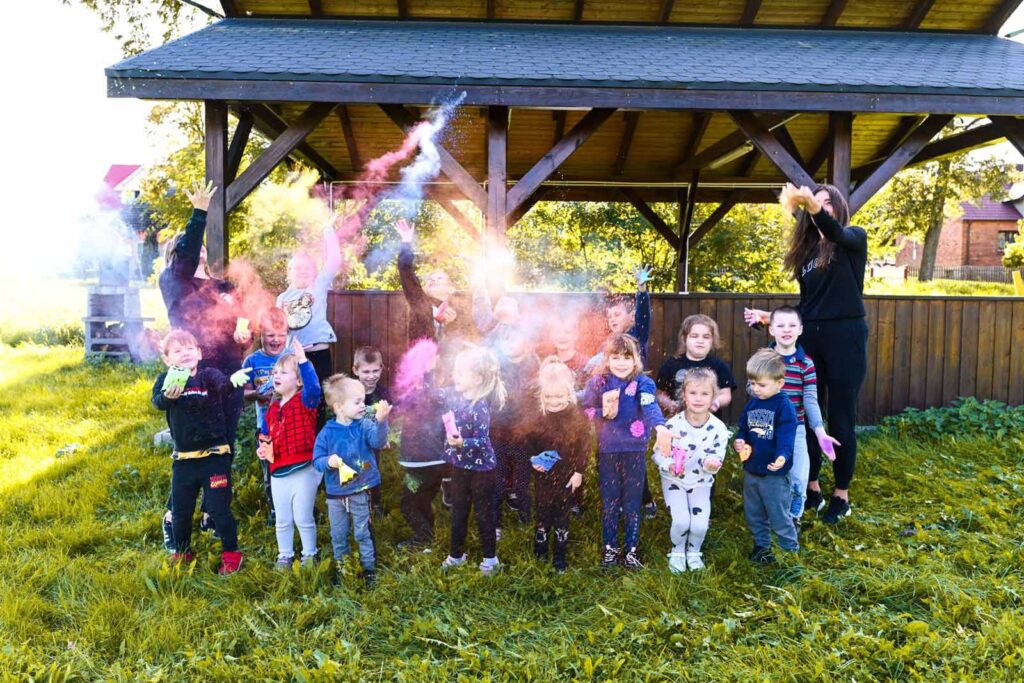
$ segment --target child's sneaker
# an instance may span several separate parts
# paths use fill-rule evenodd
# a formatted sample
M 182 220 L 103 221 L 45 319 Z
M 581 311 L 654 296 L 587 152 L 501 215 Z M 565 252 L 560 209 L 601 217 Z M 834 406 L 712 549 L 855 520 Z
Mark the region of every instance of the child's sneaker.
M 496 542 L 501 541 L 502 537 L 502 528 L 500 527 L 496 527 L 495 530 L 495 538 Z
M 771 549 L 766 547 L 755 546 L 749 557 L 750 561 L 759 564 L 770 564 L 775 562 L 775 558 Z
M 549 541 L 547 531 L 544 529 L 535 529 L 534 547 L 534 554 L 537 559 L 546 559 L 549 551 Z
M 643 505 L 642 510 L 644 518 L 649 520 L 655 518 L 657 514 L 657 506 L 656 502 L 652 500 L 649 504 Z
M 627 569 L 642 569 L 643 565 L 639 560 L 636 548 L 631 548 L 625 555 L 623 562 L 623 567 Z
M 812 510 L 816 513 L 820 513 L 825 505 L 821 491 L 808 488 L 806 491 L 805 506 L 805 510 Z
M 673 552 L 668 554 L 669 562 L 669 569 L 671 573 L 676 574 L 684 573 L 687 569 L 686 560 L 685 561 L 686 555 L 683 553 L 677 553 Z
M 318 558 L 317 554 L 305 555 L 301 555 L 300 566 L 304 568 L 306 567 L 315 566 L 317 563 Z
M 242 553 L 238 551 L 224 551 L 222 554 L 222 561 L 218 571 L 219 575 L 228 575 L 239 571 L 242 561 Z
M 686 561 L 689 571 L 695 571 L 703 569 L 705 566 L 703 562 L 702 555 L 700 552 L 686 552 Z
M 215 531 L 215 525 L 211 517 L 207 514 L 203 512 L 199 525 L 199 530 L 202 532 Z
M 827 524 L 833 525 L 838 523 L 841 518 L 850 516 L 852 511 L 848 501 L 838 496 L 832 496 L 828 508 L 822 517 L 822 521 Z
M 276 562 L 276 569 L 282 571 L 286 571 L 291 569 L 292 564 L 295 558 L 292 556 L 279 555 Z
M 442 564 L 442 569 L 447 569 L 459 567 L 463 565 L 467 562 L 467 555 L 463 554 L 461 557 L 457 558 L 450 556 L 450 555 L 446 557 Z
M 173 527 L 171 521 L 166 518 L 166 515 L 162 520 L 162 529 L 164 549 L 173 553 L 176 549 L 173 537 Z
M 601 567 L 605 568 L 609 568 L 617 566 L 621 550 L 610 546 L 606 546 L 601 563 Z
M 362 575 L 366 588 L 373 588 L 376 584 L 377 580 L 376 571 L 374 570 L 364 569 Z
M 501 565 L 497 557 L 490 558 L 484 558 L 479 566 L 481 573 L 485 576 L 492 576 L 498 573 L 501 569 Z
M 172 556 L 171 561 L 173 564 L 188 565 L 192 563 L 195 559 L 194 555 L 190 552 L 182 553 L 175 552 Z

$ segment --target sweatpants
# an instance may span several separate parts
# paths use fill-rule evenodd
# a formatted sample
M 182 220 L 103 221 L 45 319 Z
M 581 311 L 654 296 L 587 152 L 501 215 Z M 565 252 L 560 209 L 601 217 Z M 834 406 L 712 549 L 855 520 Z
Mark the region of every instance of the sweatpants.
M 404 487 L 400 503 L 400 508 L 402 515 L 413 531 L 413 541 L 418 544 L 429 545 L 434 541 L 435 521 L 433 502 L 440 488 L 442 479 L 447 476 L 451 466 L 445 464 L 439 464 L 420 467 L 404 467 Z
M 276 533 L 279 557 L 294 557 L 294 533 L 293 524 L 298 530 L 302 546 L 302 557 L 310 557 L 317 554 L 317 537 L 314 516 L 314 505 L 317 492 L 323 475 L 309 464 L 308 466 L 280 477 L 271 476 L 271 485 L 276 513 Z
M 620 547 L 618 543 L 619 519 L 623 519 L 625 530 L 625 548 L 629 550 L 637 547 L 639 538 L 641 502 L 643 485 L 645 480 L 646 458 L 644 451 L 636 452 L 598 453 L 598 474 L 602 503 L 602 531 L 603 545 L 615 548 Z
M 806 322 L 799 343 L 815 363 L 819 400 L 828 425 L 829 434 L 837 439 L 842 445 L 836 447 L 836 459 L 833 464 L 836 489 L 848 489 L 854 472 L 857 450 L 855 429 L 857 405 L 867 369 L 867 321 L 863 318 Z M 810 464 L 809 481 L 818 481 L 822 462 L 822 454 L 815 438 L 808 442 Z
M 808 450 L 807 430 L 803 423 L 797 426 L 793 455 L 793 464 L 789 474 L 792 492 L 792 497 L 790 513 L 793 518 L 798 519 L 803 515 L 810 464 Z
M 790 512 L 792 500 L 790 481 L 788 475 L 777 475 L 773 474 L 762 476 L 744 472 L 743 506 L 746 523 L 753 536 L 755 547 L 772 548 L 772 531 L 776 534 L 779 546 L 785 550 L 795 552 L 799 550 L 796 530 Z
M 711 486 L 707 485 L 687 487 L 667 477 L 662 477 L 661 482 L 665 503 L 671 514 L 670 539 L 673 545 L 672 553 L 679 555 L 690 553 L 700 553 L 709 525 L 711 498 Z
M 505 498 L 509 490 L 508 482 L 511 477 L 512 483 L 511 490 L 516 496 L 521 512 L 527 516 L 531 508 L 530 491 L 530 481 L 532 469 L 525 445 L 520 442 L 494 440 L 493 445 L 496 458 L 495 478 L 494 521 L 496 527 L 502 527 L 502 509 Z
M 232 495 L 231 478 L 231 456 L 226 454 L 194 459 L 174 460 L 172 464 L 171 493 L 172 524 L 175 546 L 178 553 L 191 552 L 192 519 L 198 494 L 202 491 L 207 512 L 213 521 L 220 536 L 223 551 L 237 551 L 237 525 L 230 509 Z
M 375 545 L 371 525 L 370 497 L 366 490 L 352 495 L 333 498 L 327 497 L 327 503 L 330 526 L 330 533 L 335 560 L 341 562 L 350 553 L 349 538 L 349 530 L 352 529 L 355 540 L 359 548 L 361 566 L 367 571 L 375 571 Z
M 450 557 L 459 558 L 465 553 L 465 543 L 468 531 L 468 523 L 471 505 L 475 514 L 484 559 L 496 557 L 496 540 L 494 514 L 495 470 L 484 471 L 463 469 L 455 466 L 451 470 L 451 492 L 452 496 Z
M 534 472 L 535 490 L 535 540 L 534 547 L 535 555 L 539 557 L 547 557 L 550 539 L 554 539 L 553 565 L 565 569 L 569 536 L 569 528 L 570 508 L 573 503 L 573 493 L 567 486 L 570 475 L 566 475 L 566 469 L 562 468 L 557 474 Z

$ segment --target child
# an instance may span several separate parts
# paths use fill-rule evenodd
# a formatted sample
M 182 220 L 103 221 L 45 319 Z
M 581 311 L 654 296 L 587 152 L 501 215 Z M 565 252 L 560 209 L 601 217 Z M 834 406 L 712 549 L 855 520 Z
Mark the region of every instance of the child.
M 336 418 L 328 421 L 317 437 L 314 445 L 313 466 L 325 475 L 330 530 L 335 560 L 340 564 L 349 553 L 348 533 L 351 525 L 355 539 L 358 544 L 364 580 L 368 586 L 373 586 L 376 574 L 376 561 L 374 539 L 371 526 L 369 489 L 380 483 L 380 475 L 373 449 L 382 449 L 387 443 L 389 404 L 385 401 L 378 402 L 373 419 L 366 416 L 365 389 L 359 381 L 342 374 L 335 374 L 323 382 L 324 397 Z
M 379 383 L 383 368 L 383 360 L 381 352 L 373 346 L 364 346 L 355 350 L 353 357 L 353 372 L 363 385 L 366 391 L 365 404 L 371 417 L 373 413 L 372 407 L 382 400 L 390 402 L 390 397 L 386 387 Z M 380 484 L 370 489 L 372 511 L 375 518 L 380 519 L 384 518 L 384 511 Z M 375 456 L 379 462 L 380 451 L 375 450 Z
M 416 230 L 404 220 L 399 220 L 395 227 L 401 239 L 401 245 L 397 260 L 397 266 L 400 282 L 409 310 L 408 328 L 410 344 L 414 343 L 420 339 L 429 339 L 440 341 L 447 326 L 455 322 L 457 315 L 456 308 L 448 302 L 456 289 L 449 276 L 444 270 L 435 270 L 429 273 L 422 285 L 415 272 L 412 245 Z
M 314 367 L 320 382 L 332 375 L 333 369 L 331 346 L 336 340 L 336 335 L 326 316 L 328 291 L 341 266 L 341 252 L 337 236 L 332 225 L 323 228 L 323 246 L 325 261 L 323 268 L 318 271 L 313 256 L 305 251 L 297 252 L 289 261 L 287 274 L 288 288 L 277 297 L 277 306 L 285 310 L 289 332 L 301 343 Z
M 597 375 L 590 380 L 585 388 L 583 405 L 589 417 L 597 422 L 598 450 L 598 471 L 602 502 L 602 522 L 604 549 L 602 567 L 612 567 L 618 562 L 621 554 L 618 538 L 619 517 L 624 517 L 626 554 L 622 564 L 628 569 L 642 568 L 637 552 L 643 484 L 646 477 L 645 456 L 651 431 L 657 432 L 657 447 L 667 455 L 670 451 L 671 434 L 664 425 L 664 418 L 656 403 L 654 382 L 642 374 L 643 368 L 638 342 L 629 335 L 618 334 L 610 338 L 603 347 L 604 360 Z
M 531 507 L 530 496 L 530 456 L 523 442 L 523 428 L 533 405 L 531 399 L 535 393 L 534 387 L 540 363 L 531 349 L 529 339 L 520 329 L 508 329 L 500 344 L 500 376 L 508 397 L 503 407 L 492 406 L 490 432 L 496 459 L 495 480 L 495 514 L 496 538 L 500 541 L 502 533 L 502 504 L 508 491 L 510 507 L 515 510 L 521 523 L 528 521 Z M 507 486 L 510 478 L 512 483 L 510 493 Z
M 492 310 L 486 282 L 483 277 L 476 277 L 472 286 L 472 311 L 473 319 L 478 331 L 482 335 L 484 344 L 493 349 L 500 349 L 501 344 L 508 336 L 516 331 L 520 321 L 520 312 L 517 300 L 510 296 L 504 295 L 498 298 Z
M 721 469 L 729 439 L 729 432 L 723 423 L 710 412 L 718 390 L 716 374 L 707 368 L 696 368 L 685 372 L 680 387 L 680 398 L 686 410 L 668 420 L 666 425 L 673 434 L 672 451 L 670 458 L 656 451 L 652 456 L 660 471 L 664 498 L 673 518 L 669 534 L 674 547 L 669 554 L 669 569 L 674 573 L 704 568 L 701 548 L 708 530 L 711 500 L 711 489 L 715 473 Z
M 584 369 L 587 363 L 587 357 L 577 349 L 579 337 L 579 318 L 571 316 L 556 316 L 549 326 L 547 341 L 552 353 L 573 372 L 577 389 L 582 388 L 586 380 Z
M 244 389 L 244 398 L 248 401 L 255 401 L 257 442 L 259 433 L 264 433 L 266 409 L 273 396 L 274 390 L 271 372 L 275 364 L 286 351 L 287 335 L 288 331 L 286 317 L 283 309 L 273 307 L 267 309 L 260 314 L 258 325 L 261 341 L 261 348 L 248 355 L 242 363 L 242 369 L 247 371 L 249 380 Z M 264 492 L 270 511 L 267 522 L 268 526 L 276 526 L 276 519 L 271 486 L 269 464 L 267 460 L 259 459 L 262 471 Z
M 491 400 L 499 409 L 504 405 L 506 394 L 497 361 L 490 351 L 481 347 L 470 347 L 456 355 L 452 373 L 453 387 L 443 391 L 446 411 L 444 417 L 447 434 L 446 460 L 452 465 L 452 523 L 450 552 L 441 567 L 450 568 L 463 565 L 468 560 L 464 550 L 471 500 L 475 513 L 483 554 L 480 570 L 485 575 L 493 575 L 501 569 L 497 556 L 494 516 L 495 455 L 489 434 Z
M 677 355 L 664 360 L 657 377 L 658 397 L 659 404 L 666 414 L 673 415 L 683 409 L 679 399 L 682 380 L 688 370 L 696 368 L 709 368 L 714 372 L 717 378 L 718 393 L 712 403 L 711 412 L 715 412 L 731 404 L 732 392 L 737 386 L 728 364 L 715 354 L 721 346 L 718 324 L 707 315 L 697 314 L 685 318 L 679 331 Z
M 226 412 L 235 392 L 232 383 L 242 386 L 245 376 L 234 376 L 230 379 L 213 367 L 198 368 L 202 355 L 194 335 L 178 328 L 169 333 L 162 344 L 162 359 L 169 368 L 181 368 L 188 374 L 183 387 L 179 384 L 163 388 L 168 372 L 161 373 L 152 389 L 152 403 L 158 409 L 166 412 L 168 425 L 174 444 L 171 485 L 173 538 L 175 545 L 174 561 L 188 563 L 194 559 L 191 546 L 192 519 L 198 494 L 202 489 L 207 511 L 215 524 L 222 543 L 222 558 L 219 573 L 226 576 L 239 570 L 243 555 L 238 551 L 236 522 L 230 510 L 231 494 L 231 449 L 228 441 Z
M 292 339 L 291 354 L 284 355 L 274 364 L 272 375 L 274 398 L 267 410 L 261 433 L 264 437 L 257 451 L 258 457 L 268 465 L 275 508 L 278 512 L 276 519 L 276 534 L 278 545 L 277 568 L 288 569 L 294 560 L 294 525 L 298 530 L 302 544 L 302 567 L 315 561 L 317 552 L 314 504 L 322 476 L 312 465 L 313 449 L 316 433 L 317 410 L 321 400 L 321 389 L 314 367 L 307 358 L 298 339 Z
M 793 464 L 793 446 L 796 433 L 797 419 L 792 403 L 781 391 L 785 381 L 785 364 L 781 357 L 771 349 L 761 349 L 750 358 L 746 367 L 750 389 L 754 396 L 747 403 L 740 418 L 734 446 L 742 461 L 745 474 L 743 495 L 745 519 L 754 539 L 754 547 L 749 559 L 757 563 L 774 563 L 771 532 L 775 532 L 780 546 L 785 550 L 795 552 L 799 550 L 797 535 L 791 514 L 792 494 L 788 476 Z
M 834 446 L 840 443 L 826 433 L 817 397 L 817 383 L 814 363 L 797 342 L 803 330 L 800 314 L 795 308 L 783 306 L 771 311 L 768 329 L 774 340 L 770 345 L 783 359 L 786 365 L 785 383 L 782 391 L 792 401 L 797 417 L 797 427 L 794 448 L 794 462 L 790 475 L 793 495 L 791 513 L 796 523 L 802 515 L 806 499 L 815 512 L 819 512 L 825 505 L 819 490 L 808 490 L 808 481 L 810 465 L 806 429 L 806 424 L 811 427 L 822 450 L 830 459 L 835 460 Z
M 542 464 L 533 464 L 535 485 L 536 517 L 534 552 L 537 558 L 544 560 L 548 557 L 550 535 L 554 533 L 553 556 L 552 563 L 557 573 L 566 571 L 570 510 L 574 493 L 581 486 L 591 447 L 590 428 L 586 418 L 576 406 L 575 377 L 571 369 L 555 356 L 546 360 L 540 371 L 538 382 L 539 411 L 535 408 L 527 420 L 528 430 L 525 445 L 527 454 L 532 458 L 543 453 L 554 453 L 558 459 L 546 470 Z

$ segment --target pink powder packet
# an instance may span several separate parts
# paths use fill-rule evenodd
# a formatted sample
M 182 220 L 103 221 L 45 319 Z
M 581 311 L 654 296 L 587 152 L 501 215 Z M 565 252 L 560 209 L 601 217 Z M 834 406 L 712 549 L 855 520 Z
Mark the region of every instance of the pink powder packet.
M 454 413 L 451 410 L 442 415 L 442 418 L 446 432 L 448 437 L 458 439 L 461 435 L 456 425 Z

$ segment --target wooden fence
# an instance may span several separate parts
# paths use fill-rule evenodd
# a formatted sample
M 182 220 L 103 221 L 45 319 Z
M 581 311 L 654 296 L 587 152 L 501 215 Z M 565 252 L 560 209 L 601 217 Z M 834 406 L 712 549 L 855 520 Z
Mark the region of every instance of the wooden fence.
M 1024 298 L 924 297 L 868 296 L 868 371 L 859 406 L 859 423 L 871 423 L 910 406 L 921 408 L 945 404 L 961 395 L 1024 404 Z M 743 403 L 744 365 L 751 352 L 767 343 L 767 332 L 748 329 L 742 319 L 743 307 L 767 309 L 796 301 L 792 295 L 700 294 L 688 295 L 655 294 L 651 296 L 653 313 L 649 366 L 655 374 L 663 359 L 675 352 L 678 329 L 685 316 L 698 312 L 712 316 L 719 323 L 723 347 L 719 354 L 730 363 L 740 388 L 733 405 L 723 417 L 734 422 Z M 384 352 L 387 368 L 393 369 L 407 346 L 408 310 L 401 292 L 371 291 L 332 291 L 328 311 L 339 340 L 334 352 L 335 368 L 350 369 L 353 349 L 363 345 L 375 345 Z M 563 293 L 516 293 L 525 307 L 546 307 L 555 314 L 587 306 L 596 300 L 590 295 Z M 471 328 L 468 297 L 463 294 L 454 299 L 464 331 Z

